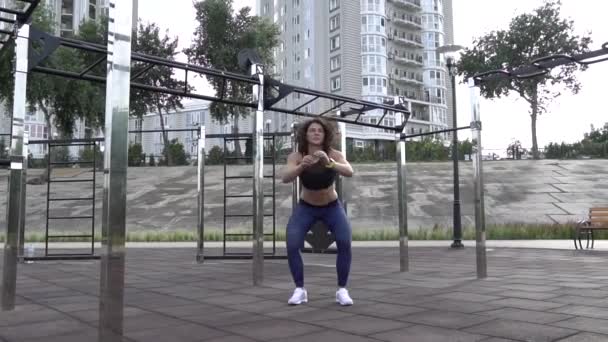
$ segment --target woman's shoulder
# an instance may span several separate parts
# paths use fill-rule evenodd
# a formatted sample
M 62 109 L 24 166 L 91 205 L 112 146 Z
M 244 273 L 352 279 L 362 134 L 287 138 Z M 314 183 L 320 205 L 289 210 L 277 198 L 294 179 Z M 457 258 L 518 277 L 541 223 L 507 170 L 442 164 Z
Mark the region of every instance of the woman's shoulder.
M 288 156 L 288 159 L 297 160 L 301 160 L 303 158 L 302 153 L 298 151 L 293 151 L 295 152 L 291 152 Z

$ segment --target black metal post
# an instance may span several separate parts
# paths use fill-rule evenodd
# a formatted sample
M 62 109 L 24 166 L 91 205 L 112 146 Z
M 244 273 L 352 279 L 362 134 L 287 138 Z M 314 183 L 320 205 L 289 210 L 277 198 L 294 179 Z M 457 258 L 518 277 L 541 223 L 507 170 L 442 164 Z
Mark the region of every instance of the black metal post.
M 463 248 L 462 237 L 461 214 L 459 184 L 459 169 L 458 164 L 459 160 L 458 145 L 458 139 L 457 130 L 452 131 L 452 149 L 453 171 L 453 243 L 451 244 L 451 248 Z M 451 80 L 452 96 L 453 118 L 453 127 L 457 128 L 456 86 L 455 67 L 453 58 L 449 57 L 447 60 L 447 65 Z

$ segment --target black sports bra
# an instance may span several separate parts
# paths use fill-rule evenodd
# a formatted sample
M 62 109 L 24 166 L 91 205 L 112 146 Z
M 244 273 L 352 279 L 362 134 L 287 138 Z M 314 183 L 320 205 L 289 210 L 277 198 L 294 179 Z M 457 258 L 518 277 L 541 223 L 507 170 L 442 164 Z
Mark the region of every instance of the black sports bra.
M 318 190 L 325 189 L 329 187 L 334 183 L 337 172 L 332 168 L 328 168 L 322 165 L 317 164 L 301 172 L 299 177 L 302 185 L 306 188 L 312 190 Z

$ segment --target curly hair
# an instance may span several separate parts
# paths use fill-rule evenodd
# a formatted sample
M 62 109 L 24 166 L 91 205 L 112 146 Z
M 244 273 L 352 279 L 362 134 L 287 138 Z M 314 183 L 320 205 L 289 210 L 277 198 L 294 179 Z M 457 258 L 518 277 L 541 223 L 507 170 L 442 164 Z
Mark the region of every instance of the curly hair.
M 308 143 L 306 139 L 307 131 L 311 124 L 315 123 L 320 124 L 324 131 L 324 139 L 322 143 L 323 150 L 328 154 L 333 143 L 334 135 L 334 127 L 329 123 L 327 121 L 320 118 L 313 118 L 302 123 L 298 125 L 297 133 L 297 137 L 298 151 L 303 155 L 308 155 Z

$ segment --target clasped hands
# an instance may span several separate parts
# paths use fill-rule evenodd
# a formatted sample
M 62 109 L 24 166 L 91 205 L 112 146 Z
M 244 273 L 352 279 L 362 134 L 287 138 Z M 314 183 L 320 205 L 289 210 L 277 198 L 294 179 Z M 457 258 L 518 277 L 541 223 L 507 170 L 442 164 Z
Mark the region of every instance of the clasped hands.
M 302 160 L 300 164 L 301 164 L 304 169 L 308 168 L 315 164 L 319 162 L 323 165 L 327 165 L 331 162 L 327 154 L 323 151 L 317 151 L 311 155 L 306 155 Z

